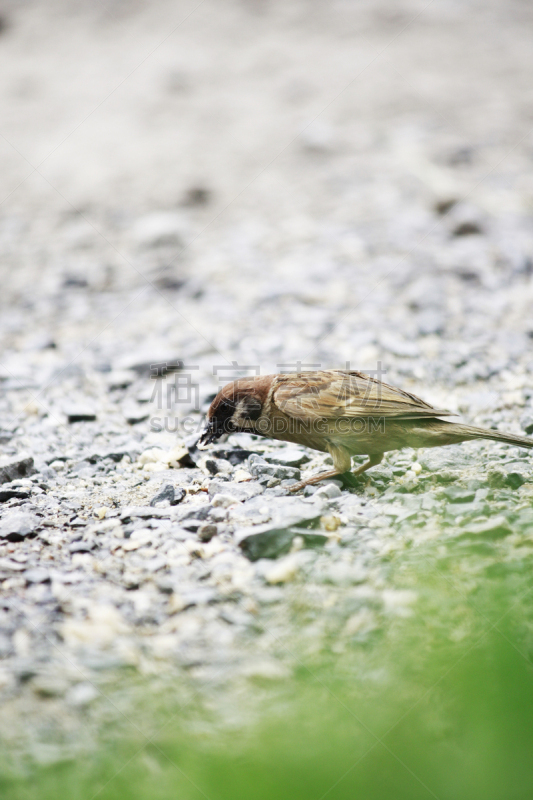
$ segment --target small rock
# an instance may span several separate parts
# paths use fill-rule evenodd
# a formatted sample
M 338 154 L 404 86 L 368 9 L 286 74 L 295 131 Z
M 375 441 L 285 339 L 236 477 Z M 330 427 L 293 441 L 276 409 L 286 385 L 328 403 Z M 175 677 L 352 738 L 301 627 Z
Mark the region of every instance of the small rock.
M 187 506 L 181 509 L 179 515 L 180 521 L 188 520 L 191 519 L 206 520 L 212 508 L 210 503 L 200 506 L 195 506 L 187 510 Z
M 159 378 L 183 369 L 183 361 L 170 355 L 166 358 L 154 357 L 150 360 L 146 360 L 138 361 L 128 364 L 128 369 L 134 371 L 137 375 L 151 377 L 152 379 Z M 152 394 L 152 389 L 147 397 L 143 396 L 143 401 L 147 402 Z
M 191 453 L 188 447 L 179 445 L 170 452 L 168 462 L 170 467 L 176 468 L 179 467 L 195 467 L 196 463 L 191 454 Z
M 468 503 L 474 500 L 475 496 L 475 491 L 458 487 L 452 486 L 445 489 L 442 493 L 447 499 L 453 503 Z
M 507 475 L 506 481 L 506 485 L 513 489 L 517 489 L 525 483 L 526 479 L 522 473 L 517 471 L 510 471 Z
M 38 567 L 28 570 L 24 573 L 24 577 L 28 584 L 36 584 L 45 583 L 50 581 L 50 577 L 49 572 L 45 569 L 41 567 Z
M 72 466 L 70 471 L 77 474 L 83 478 L 93 477 L 95 473 L 95 468 L 89 461 L 85 460 L 81 460 Z
M 199 527 L 197 532 L 199 537 L 200 541 L 204 542 L 208 542 L 218 533 L 217 525 L 208 523 L 209 524 L 204 524 Z
M 28 499 L 30 496 L 30 492 L 26 490 L 18 489 L 5 489 L 0 491 L 0 503 L 5 502 L 11 499 Z
M 84 406 L 71 406 L 64 409 L 69 423 L 73 423 L 83 421 L 95 421 L 97 417 L 96 413 L 91 408 Z
M 25 458 L 18 458 L 10 460 L 2 465 L 0 465 L 0 484 L 9 483 L 22 477 L 26 477 L 36 472 L 34 468 L 34 461 L 32 457 L 27 457 Z
M 17 572 L 25 571 L 26 567 L 24 563 L 19 563 L 6 558 L 0 558 L 0 571 Z
M 502 516 L 497 516 L 490 520 L 469 526 L 462 535 L 461 538 L 474 535 L 475 536 L 486 537 L 492 539 L 498 539 L 509 535 L 513 532 L 506 518 Z
M 334 532 L 340 527 L 341 521 L 339 517 L 332 515 L 328 515 L 320 518 L 321 523 L 326 531 L 330 532 Z
M 75 553 L 89 553 L 93 550 L 94 544 L 90 542 L 80 541 L 78 542 L 74 542 L 70 544 L 68 548 L 70 553 L 74 554 Z
M 229 481 L 223 482 L 216 478 L 209 482 L 209 495 L 224 494 L 231 495 L 237 501 L 245 501 L 255 497 L 263 493 L 264 489 L 257 481 L 247 481 L 243 482 Z
M 293 467 L 289 467 L 273 464 L 269 464 L 263 459 L 253 454 L 249 460 L 249 470 L 252 476 L 257 477 L 268 476 L 282 480 L 289 479 L 299 480 L 301 476 L 300 470 Z
M 314 547 L 324 545 L 329 538 L 322 533 L 296 528 L 280 527 L 270 524 L 253 527 L 240 532 L 237 538 L 237 543 L 250 561 L 256 561 L 261 558 L 267 558 L 274 559 L 290 551 L 295 536 L 302 537 L 304 547 Z
M 457 447 L 450 447 L 448 448 L 430 449 L 423 451 L 419 458 L 419 462 L 425 471 L 437 473 L 442 470 L 461 469 L 468 466 L 468 455 Z
M 64 696 L 68 688 L 68 684 L 66 680 L 61 678 L 60 676 L 48 675 L 36 676 L 32 681 L 32 687 L 35 693 L 41 697 L 45 698 L 60 697 Z
M 182 233 L 184 226 L 184 220 L 182 215 L 168 211 L 155 211 L 144 216 L 137 220 L 133 230 L 133 234 L 139 244 L 145 247 L 174 246 L 182 244 Z
M 180 487 L 176 488 L 170 484 L 165 484 L 150 502 L 150 506 L 155 506 L 159 503 L 166 500 L 172 505 L 176 505 L 182 501 L 186 495 L 186 491 Z
M 283 559 L 265 573 L 265 579 L 267 583 L 274 584 L 286 583 L 294 579 L 298 573 L 299 563 L 294 554 Z
M 183 603 L 183 608 L 187 608 L 193 606 L 200 606 L 207 605 L 217 600 L 218 596 L 215 590 L 208 588 L 201 588 L 183 592 L 181 596 Z
M 192 186 L 185 193 L 182 200 L 182 205 L 190 207 L 203 206 L 207 205 L 211 198 L 211 191 L 205 187 L 197 186 Z
M 465 503 L 460 502 L 458 503 L 449 503 L 446 507 L 446 513 L 454 518 L 461 515 L 471 517 L 476 516 L 485 515 L 490 513 L 490 507 L 486 504 L 477 502 Z
M 105 377 L 105 381 L 109 390 L 126 389 L 136 380 L 136 373 L 132 370 L 115 370 L 107 373 Z
M 290 467 L 298 467 L 310 461 L 310 456 L 304 452 L 297 450 L 292 450 L 289 448 L 284 448 L 272 453 L 264 454 L 264 460 L 269 463 Z
M 81 707 L 89 705 L 94 700 L 98 697 L 99 693 L 95 686 L 87 682 L 83 682 L 75 685 L 69 690 L 66 696 L 66 700 L 68 704 L 74 707 Z
M 233 473 L 233 478 L 234 482 L 245 482 L 249 481 L 253 478 L 250 473 L 243 469 L 238 469 Z
M 478 221 L 472 220 L 467 220 L 460 222 L 453 228 L 452 233 L 453 236 L 457 237 L 483 233 L 483 229 Z
M 196 533 L 199 529 L 201 527 L 205 524 L 205 519 L 191 518 L 183 522 L 182 521 L 182 526 L 185 530 Z
M 230 495 L 226 495 L 221 493 L 214 495 L 211 502 L 213 507 L 227 508 L 235 503 L 239 502 L 236 498 Z
M 529 435 L 533 434 L 533 411 L 529 410 L 523 414 L 520 421 L 521 426 L 525 433 Z
M 512 489 L 517 489 L 525 483 L 527 478 L 521 471 L 511 469 L 499 468 L 488 470 L 487 477 L 489 485 L 493 488 L 501 488 L 508 487 Z
M 150 414 L 150 411 L 140 406 L 127 405 L 123 408 L 123 412 L 122 412 L 127 423 L 131 425 L 135 425 L 149 418 Z
M 110 510 L 108 506 L 103 506 L 95 510 L 94 513 L 95 518 L 102 520 L 104 519 L 107 513 Z
M 334 499 L 342 496 L 342 493 L 338 486 L 332 483 L 328 483 L 327 485 L 321 486 L 319 488 L 315 493 L 315 496 L 319 497 L 323 497 L 329 499 Z
M 36 533 L 39 524 L 37 518 L 30 514 L 22 512 L 15 511 L 4 516 L 0 522 L 0 537 L 8 540 L 14 542 L 22 541 L 26 537 Z
M 127 522 L 133 519 L 140 518 L 157 518 L 162 519 L 169 518 L 174 512 L 169 508 L 157 508 L 150 506 L 128 506 L 123 508 L 120 514 L 120 518 L 123 522 Z
M 211 451 L 211 454 L 216 458 L 227 460 L 233 467 L 246 461 L 251 454 L 249 450 L 238 448 L 232 448 L 230 449 L 216 449 Z

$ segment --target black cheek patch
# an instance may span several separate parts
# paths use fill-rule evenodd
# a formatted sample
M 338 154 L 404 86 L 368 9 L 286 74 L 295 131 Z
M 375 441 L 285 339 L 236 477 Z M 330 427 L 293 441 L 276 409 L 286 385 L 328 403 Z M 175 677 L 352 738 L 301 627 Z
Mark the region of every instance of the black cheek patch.
M 262 410 L 262 405 L 260 401 L 256 398 L 252 397 L 246 397 L 243 402 L 242 414 L 242 418 L 249 420 L 255 421 L 261 416 Z

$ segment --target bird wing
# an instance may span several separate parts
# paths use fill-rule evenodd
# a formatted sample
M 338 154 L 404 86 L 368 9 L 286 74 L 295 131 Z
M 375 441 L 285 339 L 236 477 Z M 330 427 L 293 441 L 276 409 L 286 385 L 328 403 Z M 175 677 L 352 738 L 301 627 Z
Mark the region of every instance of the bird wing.
M 356 417 L 419 418 L 441 416 L 453 416 L 453 412 L 435 408 L 414 395 L 386 384 L 360 372 L 335 370 L 282 375 L 276 377 L 277 385 L 274 389 L 272 399 L 275 405 L 288 416 L 299 419 L 312 419 Z

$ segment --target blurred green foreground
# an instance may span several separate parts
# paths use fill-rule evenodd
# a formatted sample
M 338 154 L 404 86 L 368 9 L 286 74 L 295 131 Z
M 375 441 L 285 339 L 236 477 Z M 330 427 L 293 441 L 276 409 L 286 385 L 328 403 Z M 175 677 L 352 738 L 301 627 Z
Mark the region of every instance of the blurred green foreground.
M 100 747 L 82 757 L 46 768 L 29 765 L 23 774 L 12 771 L 5 751 L 0 788 L 1 800 L 155 800 L 171 798 L 221 800 L 354 800 L 426 800 L 513 800 L 533 798 L 533 622 L 529 548 L 521 548 L 513 555 L 498 543 L 432 544 L 397 556 L 388 568 L 393 585 L 418 593 L 410 615 L 393 615 L 367 638 L 355 635 L 344 648 L 334 648 L 310 660 L 292 652 L 293 676 L 273 682 L 243 682 L 225 699 L 227 712 L 220 712 L 213 689 L 183 710 L 168 691 L 162 696 L 152 691 L 150 681 L 136 687 L 137 713 L 108 719 L 99 734 Z M 247 723 L 236 723 L 231 707 L 238 711 L 255 708 Z M 295 607 L 294 626 L 306 624 Z

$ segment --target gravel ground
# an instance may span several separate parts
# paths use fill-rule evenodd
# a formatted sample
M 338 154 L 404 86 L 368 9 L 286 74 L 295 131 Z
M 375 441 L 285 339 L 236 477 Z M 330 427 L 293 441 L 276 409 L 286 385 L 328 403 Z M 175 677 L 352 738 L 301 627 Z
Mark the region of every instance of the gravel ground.
M 352 491 L 335 481 L 292 497 L 288 483 L 328 464 L 324 455 L 245 435 L 233 435 L 210 452 L 198 452 L 193 443 L 212 393 L 233 376 L 322 366 L 384 371 L 384 378 L 477 425 L 533 433 L 533 177 L 532 6 L 518 0 L 331 2 L 120 2 L 27 2 L 2 5 L 0 37 L 0 93 L 4 110 L 0 140 L 1 357 L 0 362 L 0 682 L 3 740 L 16 744 L 29 739 L 36 759 L 54 761 L 92 703 L 106 707 L 106 686 L 122 672 L 172 681 L 179 676 L 185 692 L 257 676 L 273 681 L 291 676 L 299 653 L 342 650 L 416 607 L 416 592 L 395 585 L 387 566 L 405 550 L 430 541 L 488 542 L 490 563 L 529 557 L 533 523 L 532 457 L 524 450 L 483 442 L 431 451 L 392 453 Z M 295 604 L 305 622 L 292 623 Z

